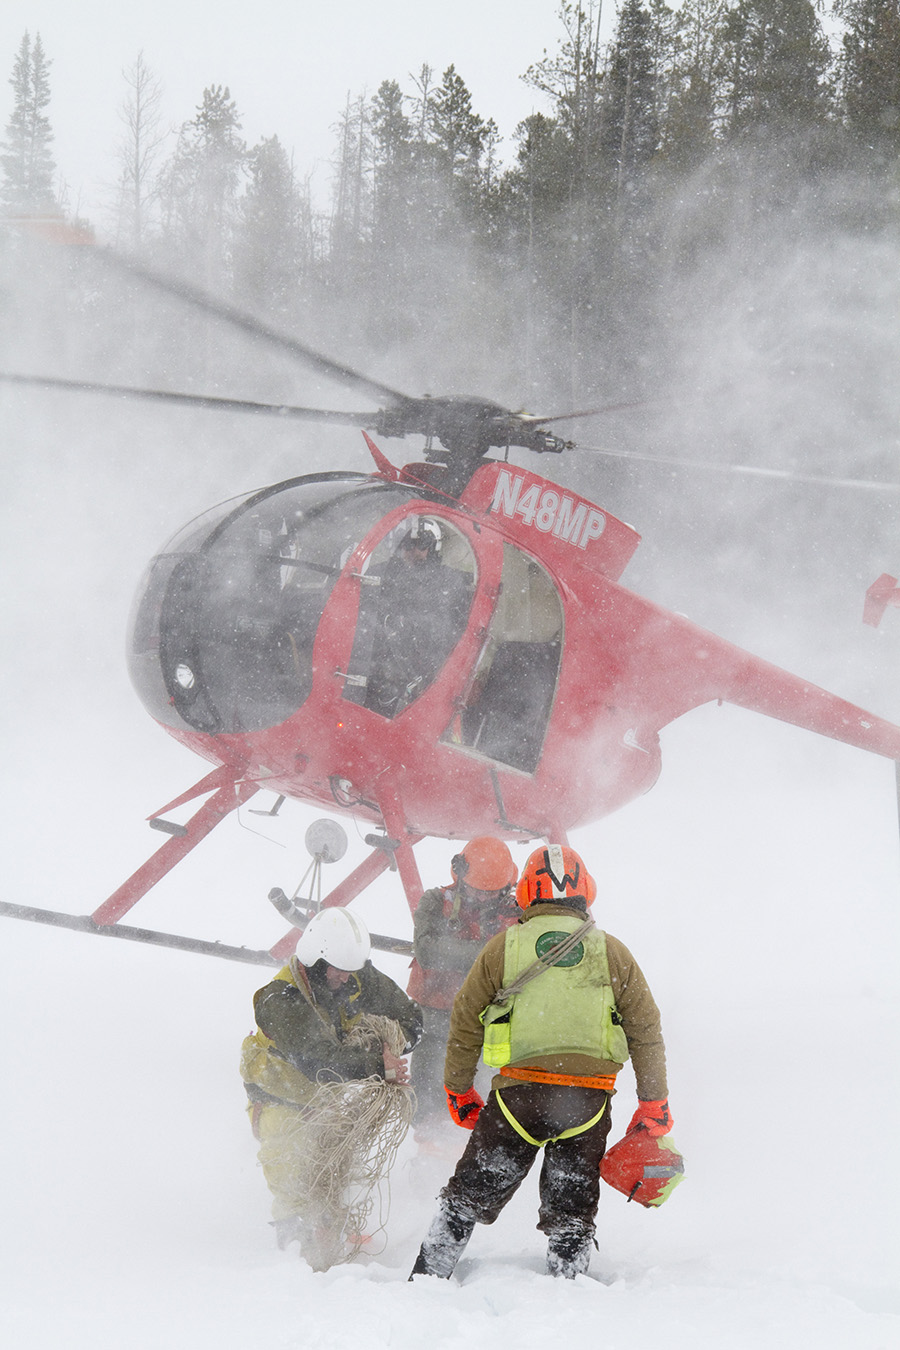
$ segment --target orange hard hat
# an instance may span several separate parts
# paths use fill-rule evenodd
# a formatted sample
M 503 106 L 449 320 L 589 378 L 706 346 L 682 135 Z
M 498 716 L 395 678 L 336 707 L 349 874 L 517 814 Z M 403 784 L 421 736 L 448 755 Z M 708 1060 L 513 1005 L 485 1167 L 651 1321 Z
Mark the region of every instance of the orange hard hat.
M 469 841 L 461 853 L 454 856 L 451 862 L 451 868 L 456 879 L 462 881 L 471 888 L 482 891 L 499 891 L 516 882 L 517 870 L 507 845 L 500 840 L 490 836 L 480 836 Z
M 516 898 L 520 907 L 525 909 L 532 903 L 538 901 L 565 901 L 581 897 L 589 907 L 596 896 L 596 885 L 580 857 L 572 848 L 559 845 L 549 845 L 533 852 L 527 860 L 517 885 Z

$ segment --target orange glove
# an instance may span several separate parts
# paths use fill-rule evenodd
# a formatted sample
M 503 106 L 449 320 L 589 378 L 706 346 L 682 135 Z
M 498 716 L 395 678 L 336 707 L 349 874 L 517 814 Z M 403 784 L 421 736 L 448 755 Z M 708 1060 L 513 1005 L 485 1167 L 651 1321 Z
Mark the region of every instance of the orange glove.
M 448 1101 L 448 1109 L 455 1123 L 466 1129 L 472 1130 L 484 1105 L 484 1101 L 473 1087 L 463 1094 L 458 1094 L 445 1087 Z
M 640 1101 L 638 1109 L 635 1113 L 629 1125 L 627 1133 L 641 1128 L 646 1130 L 652 1137 L 661 1137 L 670 1132 L 673 1122 L 667 1099 L 655 1101 Z

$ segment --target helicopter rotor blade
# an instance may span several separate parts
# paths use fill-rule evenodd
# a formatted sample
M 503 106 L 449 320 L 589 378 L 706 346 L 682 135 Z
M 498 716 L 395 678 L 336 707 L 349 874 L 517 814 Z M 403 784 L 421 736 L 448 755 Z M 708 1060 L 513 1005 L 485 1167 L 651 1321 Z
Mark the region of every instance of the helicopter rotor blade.
M 44 388 L 55 388 L 72 391 L 101 393 L 126 398 L 166 402 L 209 409 L 255 413 L 312 421 L 369 428 L 377 425 L 378 413 L 343 412 L 302 407 L 294 405 L 267 403 L 202 395 L 189 394 L 50 377 L 0 372 L 0 382 Z
M 169 276 L 114 250 L 95 246 L 80 236 L 62 240 L 80 254 L 154 287 L 281 349 L 323 376 L 365 392 L 381 404 L 377 414 L 340 413 L 327 410 L 298 409 L 283 405 L 249 405 L 242 401 L 219 400 L 200 396 L 168 394 L 46 378 L 47 387 L 108 391 L 122 396 L 165 399 L 203 406 L 265 412 L 364 427 L 384 436 L 402 438 L 413 433 L 426 437 L 425 458 L 458 463 L 460 481 L 491 448 L 521 447 L 539 453 L 560 453 L 572 445 L 543 428 L 543 420 L 512 411 L 483 398 L 410 396 L 337 362 L 189 282 Z M 431 440 L 437 440 L 444 449 L 432 453 Z
M 822 475 L 805 474 L 790 470 L 740 464 L 728 464 L 658 455 L 628 450 L 618 450 L 578 445 L 581 451 L 615 458 L 640 461 L 696 470 L 745 475 L 749 477 L 768 478 L 791 483 L 803 483 L 827 487 L 861 489 L 891 493 L 900 493 L 900 484 L 866 479 L 835 478 Z
M 670 407 L 670 400 L 659 398 L 600 405 L 596 408 L 539 417 L 526 414 L 519 414 L 522 419 L 537 426 L 555 422 L 592 418 L 621 411 L 629 411 L 641 408 L 649 407 L 655 404 L 665 404 Z
M 572 445 L 547 432 L 533 419 L 469 399 L 442 398 L 405 398 L 402 403 L 370 412 L 341 411 L 176 392 L 20 373 L 0 372 L 0 383 L 112 395 L 124 398 L 165 402 L 216 410 L 259 413 L 314 422 L 359 427 L 387 437 L 400 438 L 413 434 L 434 437 L 449 447 L 473 444 L 480 455 L 493 446 L 517 445 L 539 452 L 559 453 Z
M 169 277 L 112 250 L 95 246 L 90 252 L 107 264 L 177 297 L 196 307 L 284 350 L 317 372 L 383 401 L 404 404 L 410 401 L 407 395 L 331 359 L 241 310 L 184 281 Z

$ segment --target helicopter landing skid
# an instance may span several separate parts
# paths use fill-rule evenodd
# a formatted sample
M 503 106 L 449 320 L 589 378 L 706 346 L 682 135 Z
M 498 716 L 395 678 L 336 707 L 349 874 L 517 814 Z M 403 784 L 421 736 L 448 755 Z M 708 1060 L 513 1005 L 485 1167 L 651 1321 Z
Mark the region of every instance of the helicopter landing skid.
M 91 915 L 76 915 L 0 901 L 0 915 L 96 935 L 112 937 L 258 965 L 280 967 L 293 952 L 308 916 L 284 897 L 288 908 L 281 911 L 292 920 L 292 928 L 268 950 L 257 950 L 165 932 L 123 925 L 119 921 L 148 891 L 210 833 L 217 824 L 256 793 L 259 783 L 240 779 L 222 765 L 190 789 L 166 805 L 150 819 L 151 826 L 169 835 L 164 844 Z M 410 835 L 399 841 L 387 836 L 369 836 L 372 853 L 325 897 L 317 896 L 315 908 L 347 905 L 385 870 L 397 868 L 414 895 L 422 892 L 412 848 L 422 835 Z M 307 830 L 307 844 L 314 858 L 317 878 L 323 861 L 338 861 L 343 852 L 333 833 L 340 828 L 321 820 Z M 212 794 L 184 827 L 163 819 L 163 813 L 207 794 Z M 369 935 L 374 949 L 404 956 L 412 955 L 411 941 L 373 933 Z M 313 830 L 320 832 L 310 841 Z
M 0 901 L 0 917 L 8 917 L 100 936 L 110 937 L 220 958 L 258 966 L 280 967 L 284 960 L 273 951 L 251 949 L 181 935 L 117 924 L 99 925 L 88 915 L 81 916 Z M 412 942 L 371 932 L 370 937 L 372 948 L 400 955 L 412 955 Z

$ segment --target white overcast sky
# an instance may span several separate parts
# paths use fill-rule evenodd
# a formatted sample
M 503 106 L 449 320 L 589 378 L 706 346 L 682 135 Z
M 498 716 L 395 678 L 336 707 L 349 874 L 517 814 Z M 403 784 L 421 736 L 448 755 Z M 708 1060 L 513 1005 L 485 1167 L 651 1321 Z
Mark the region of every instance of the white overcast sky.
M 452 62 L 471 90 L 476 112 L 496 120 L 510 155 L 509 138 L 520 119 L 547 105 L 520 77 L 529 65 L 557 49 L 562 32 L 556 0 L 255 0 L 149 0 L 111 5 L 108 0 L 0 0 L 0 130 L 5 129 L 13 102 L 8 80 L 23 32 L 40 33 L 51 64 L 51 119 L 58 172 L 68 186 L 70 206 L 95 219 L 108 184 L 116 178 L 115 146 L 123 133 L 119 113 L 128 91 L 122 75 L 140 52 L 162 85 L 164 121 L 176 127 L 193 116 L 205 86 L 228 85 L 242 115 L 244 138 L 251 144 L 275 133 L 293 153 L 299 174 L 312 171 L 316 201 L 327 199 L 334 126 L 348 93 L 374 92 L 383 79 L 396 78 L 404 89 L 412 88 L 408 75 L 427 63 L 440 73 Z M 614 20 L 614 0 L 609 0 L 605 28 Z

